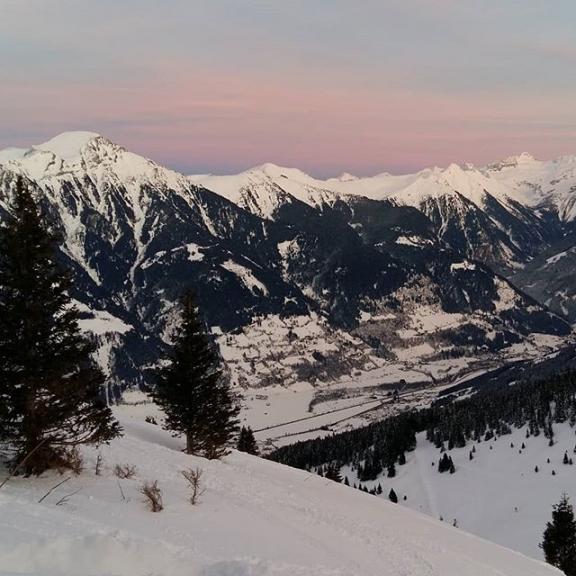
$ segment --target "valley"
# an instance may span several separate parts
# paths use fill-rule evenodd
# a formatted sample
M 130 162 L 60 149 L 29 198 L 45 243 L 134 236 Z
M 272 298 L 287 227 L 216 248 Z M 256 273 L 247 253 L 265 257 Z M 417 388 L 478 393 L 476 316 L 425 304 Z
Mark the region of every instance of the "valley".
M 570 345 L 573 339 L 567 292 L 554 284 L 543 298 L 541 285 L 548 276 L 536 272 L 540 252 L 551 264 L 570 264 L 568 258 L 546 256 L 559 241 L 568 255 L 571 212 L 566 208 L 575 166 L 570 158 L 546 163 L 523 156 L 483 168 L 453 165 L 444 170 L 436 168 L 411 175 L 318 180 L 298 170 L 267 164 L 235 176 L 186 176 L 159 166 L 94 133 L 66 133 L 32 149 L 0 151 L 0 211 L 7 211 L 14 179 L 23 176 L 62 235 L 62 261 L 74 271 L 75 297 L 86 319 L 81 323 L 99 344 L 98 361 L 108 376 L 107 397 L 116 402 L 126 390 L 151 386 L 157 356 L 169 343 L 180 295 L 191 286 L 220 351 L 228 377 L 243 398 L 243 419 L 258 430 L 342 407 L 347 410 L 261 432 L 260 439 L 280 443 L 306 435 L 360 424 L 390 413 L 390 405 L 381 406 L 372 397 L 403 386 L 412 391 L 406 406 L 429 401 L 438 391 L 467 377 L 520 361 L 538 360 Z M 542 193 L 534 194 L 523 183 L 527 177 L 535 177 Z M 537 290 L 529 279 L 532 268 L 540 279 Z M 546 174 L 561 184 L 545 189 Z

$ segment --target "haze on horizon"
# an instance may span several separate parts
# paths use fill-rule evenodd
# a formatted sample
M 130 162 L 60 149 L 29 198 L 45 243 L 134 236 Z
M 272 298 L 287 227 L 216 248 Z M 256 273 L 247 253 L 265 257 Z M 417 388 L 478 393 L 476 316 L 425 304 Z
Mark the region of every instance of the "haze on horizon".
M 543 159 L 576 153 L 576 73 L 576 4 L 571 0 L 503 0 L 494 3 L 483 0 L 313 0 L 101 0 L 97 2 L 82 0 L 0 0 L 0 147 L 34 145 L 66 130 L 93 130 L 139 153 L 187 173 L 231 173 L 266 162 L 298 167 L 320 177 L 345 171 L 363 174 L 409 171 L 453 162 L 482 164 L 525 151 Z

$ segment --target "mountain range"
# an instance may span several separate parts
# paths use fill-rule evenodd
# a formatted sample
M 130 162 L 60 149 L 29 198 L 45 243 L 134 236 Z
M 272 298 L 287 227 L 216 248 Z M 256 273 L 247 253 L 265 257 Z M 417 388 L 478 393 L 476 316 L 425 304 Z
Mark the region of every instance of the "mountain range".
M 267 164 L 234 176 L 188 176 L 169 170 L 94 133 L 72 131 L 32 148 L 0 150 L 0 218 L 6 217 L 17 178 L 22 177 L 61 239 L 61 258 L 75 276 L 74 297 L 83 314 L 82 327 L 93 334 L 99 344 L 98 360 L 109 376 L 109 394 L 116 397 L 127 386 L 145 386 L 151 382 L 150 371 L 169 342 L 178 310 L 176 304 L 185 289 L 193 288 L 207 324 L 218 343 L 231 379 L 243 389 L 298 384 L 321 386 L 366 378 L 375 384 L 390 380 L 437 380 L 469 370 L 480 361 L 500 362 L 523 355 L 535 357 L 561 346 L 571 335 L 576 306 L 571 305 L 571 234 L 576 213 L 576 157 L 542 163 L 525 154 L 484 168 L 453 166 L 401 176 L 383 174 L 365 179 L 349 175 L 321 181 L 300 171 Z M 545 266 L 569 266 L 565 274 L 543 275 Z

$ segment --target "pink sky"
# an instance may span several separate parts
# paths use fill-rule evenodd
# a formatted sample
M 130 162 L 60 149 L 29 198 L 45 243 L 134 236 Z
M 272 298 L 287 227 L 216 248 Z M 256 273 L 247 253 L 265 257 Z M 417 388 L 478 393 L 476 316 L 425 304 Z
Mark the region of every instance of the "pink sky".
M 517 2 L 505 0 L 500 8 L 487 11 L 472 0 L 466 9 L 454 2 L 412 0 L 421 7 L 420 15 L 407 14 L 396 0 L 387 7 L 368 0 L 364 21 L 350 9 L 350 3 L 334 0 L 331 12 L 310 12 L 300 0 L 277 9 L 258 1 L 242 10 L 230 0 L 222 1 L 229 9 L 199 0 L 188 3 L 172 0 L 168 12 L 151 0 L 142 0 L 137 15 L 120 9 L 112 21 L 105 12 L 60 0 L 39 0 L 37 11 L 9 1 L 0 20 L 0 62 L 6 75 L 0 88 L 0 146 L 30 146 L 65 130 L 86 129 L 96 131 L 139 153 L 186 172 L 230 172 L 268 161 L 300 167 L 318 175 L 332 175 L 346 170 L 360 174 L 407 170 L 453 162 L 486 163 L 524 150 L 543 158 L 576 153 L 576 107 L 573 102 L 576 55 L 569 41 L 575 30 L 562 24 L 562 8 L 576 15 L 576 10 L 560 0 L 554 22 L 543 22 L 539 11 L 512 11 Z M 370 10 L 382 20 L 376 26 L 368 19 Z M 134 0 L 124 0 L 121 6 L 126 9 Z M 8 58 L 2 47 L 14 48 Z M 541 32 L 536 37 L 530 26 Z

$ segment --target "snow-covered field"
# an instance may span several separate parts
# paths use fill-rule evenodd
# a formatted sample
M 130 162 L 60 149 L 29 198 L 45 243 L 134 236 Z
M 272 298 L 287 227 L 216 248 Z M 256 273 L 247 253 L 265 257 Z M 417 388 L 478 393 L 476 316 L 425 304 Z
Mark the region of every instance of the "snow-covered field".
M 207 461 L 181 453 L 182 443 L 143 419 L 149 407 L 123 407 L 117 411 L 127 434 L 109 446 L 84 451 L 86 469 L 37 502 L 64 477 L 52 472 L 39 479 L 14 478 L 0 490 L 0 574 L 39 576 L 133 576 L 540 576 L 559 574 L 556 570 L 431 518 L 311 474 L 234 452 L 222 461 Z M 146 480 L 158 480 L 163 493 L 165 510 L 155 514 L 147 510 L 138 489 Z M 206 490 L 195 507 L 189 503 L 187 487 L 179 471 L 201 466 Z M 115 464 L 135 464 L 136 477 L 120 480 L 112 473 Z M 96 477 L 94 470 L 97 454 L 102 454 L 102 475 Z
M 216 332 L 222 355 L 233 383 L 242 397 L 242 422 L 259 431 L 257 440 L 273 442 L 276 446 L 326 434 L 322 427 L 329 426 L 331 431 L 339 431 L 381 419 L 403 408 L 426 405 L 444 388 L 512 361 L 531 358 L 543 358 L 560 348 L 566 339 L 552 335 L 532 334 L 523 342 L 510 346 L 498 355 L 488 354 L 467 355 L 456 358 L 443 358 L 441 352 L 450 349 L 439 340 L 433 348 L 427 339 L 438 330 L 457 327 L 460 314 L 447 314 L 431 306 L 423 306 L 407 318 L 405 329 L 399 331 L 392 358 L 381 358 L 360 338 L 328 326 L 325 320 L 316 315 L 284 318 L 273 316 L 259 319 L 235 333 Z M 397 316 L 391 313 L 382 319 L 365 313 L 358 330 L 367 330 Z M 387 401 L 388 395 L 396 388 L 406 390 L 399 405 L 391 406 Z M 393 334 L 393 328 L 383 324 L 379 329 Z M 314 358 L 314 353 L 321 353 L 321 359 Z
M 356 377 L 344 376 L 325 382 L 319 382 L 314 386 L 306 382 L 287 383 L 258 388 L 240 389 L 242 410 L 241 415 L 242 423 L 253 428 L 259 442 L 274 447 L 367 425 L 407 409 L 429 406 L 442 390 L 502 366 L 504 363 L 533 357 L 537 350 L 541 351 L 541 360 L 552 357 L 558 353 L 553 351 L 558 344 L 558 337 L 537 334 L 530 337 L 527 342 L 513 345 L 498 359 L 464 357 L 453 359 L 441 359 L 428 363 L 415 360 L 402 364 L 373 357 L 375 365 L 357 373 Z M 391 403 L 392 392 L 397 389 L 399 393 L 398 402 Z M 262 349 L 270 352 L 271 346 L 263 345 Z
M 438 473 L 437 468 L 440 452 L 422 434 L 418 435 L 417 450 L 407 454 L 407 465 L 396 467 L 397 476 L 393 478 L 384 477 L 364 484 L 369 488 L 380 483 L 383 489 L 382 498 L 386 498 L 391 488 L 395 490 L 403 505 L 430 515 L 449 524 L 456 523 L 462 529 L 535 558 L 544 558 L 539 546 L 546 523 L 551 517 L 552 505 L 557 503 L 564 491 L 576 504 L 576 465 L 566 465 L 562 463 L 565 450 L 575 461 L 576 431 L 567 424 L 554 424 L 555 446 L 549 447 L 545 436 L 525 438 L 526 428 L 516 430 L 511 434 L 487 442 L 471 443 L 466 447 L 453 449 L 450 453 L 456 468 L 456 474 Z M 356 482 L 355 475 L 344 467 L 341 474 L 348 476 L 351 483 Z M 472 446 L 476 446 L 472 461 L 468 459 Z

